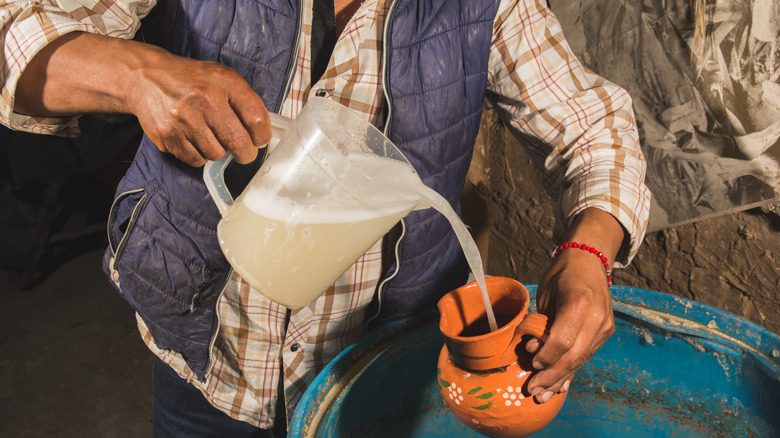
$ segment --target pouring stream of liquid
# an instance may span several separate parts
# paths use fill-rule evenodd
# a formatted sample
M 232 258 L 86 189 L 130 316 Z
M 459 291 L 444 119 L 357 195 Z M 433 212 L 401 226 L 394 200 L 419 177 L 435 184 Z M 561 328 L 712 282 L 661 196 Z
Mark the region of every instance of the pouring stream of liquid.
M 484 271 L 480 254 L 478 248 L 469 231 L 465 225 L 445 199 L 435 191 L 423 185 L 419 192 L 425 199 L 429 201 L 432 207 L 448 219 L 463 249 L 464 254 L 478 285 L 481 290 L 487 318 L 491 332 L 497 330 L 497 325 L 496 320 L 486 287 Z

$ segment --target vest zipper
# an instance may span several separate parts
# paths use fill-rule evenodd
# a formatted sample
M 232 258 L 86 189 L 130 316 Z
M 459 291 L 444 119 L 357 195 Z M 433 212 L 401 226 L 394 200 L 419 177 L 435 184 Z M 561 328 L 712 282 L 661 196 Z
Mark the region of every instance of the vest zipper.
M 367 332 L 369 324 L 379 316 L 381 312 L 382 302 L 382 297 L 384 286 L 395 277 L 400 270 L 400 262 L 399 253 L 400 245 L 406 233 L 406 225 L 403 219 L 400 221 L 401 225 L 401 232 L 395 244 L 394 253 L 396 268 L 393 272 L 380 282 L 376 290 L 378 304 L 376 313 L 365 321 L 364 326 L 364 332 Z
M 138 188 L 140 189 L 128 190 L 118 195 L 111 205 L 111 216 L 107 222 L 107 232 L 109 245 L 112 246 L 111 231 L 111 227 L 114 209 L 118 201 L 130 195 L 138 193 L 145 192 L 133 208 L 125 231 L 116 247 L 112 249 L 114 257 L 118 255 L 124 247 L 130 231 L 134 225 L 134 224 L 148 197 L 148 195 L 143 188 Z
M 212 336 L 209 342 L 208 355 L 209 360 L 202 382 L 205 383 L 212 370 L 214 363 L 212 351 L 214 347 L 221 322 L 219 307 L 219 301 L 224 294 L 233 272 L 233 268 L 231 267 L 226 278 L 226 280 L 222 287 L 215 303 L 216 327 Z
M 389 28 L 390 18 L 397 3 L 397 0 L 392 0 L 387 15 L 384 27 L 382 61 L 382 87 L 387 105 L 387 113 L 386 117 L 387 123 L 383 130 L 386 137 L 389 132 L 390 124 L 392 110 L 389 91 L 387 87 L 387 76 L 388 72 L 387 63 L 387 59 L 389 35 Z
M 287 68 L 288 74 L 285 85 L 279 96 L 279 105 L 275 112 L 280 113 L 283 107 L 285 97 L 288 93 L 293 79 L 295 70 L 297 55 L 302 28 L 303 16 L 303 0 L 299 0 L 298 3 L 299 7 L 298 14 L 298 21 L 293 49 L 291 58 Z
M 382 87 L 385 98 L 387 110 L 386 118 L 387 122 L 384 128 L 384 134 L 388 137 L 392 110 L 390 95 L 387 86 L 387 78 L 388 70 L 387 65 L 388 55 L 389 28 L 390 18 L 397 3 L 397 0 L 392 0 L 387 15 L 384 28 L 382 62 Z M 379 316 L 381 312 L 383 291 L 386 284 L 396 276 L 400 269 L 399 249 L 406 232 L 406 226 L 405 221 L 401 218 L 401 233 L 395 243 L 394 256 L 396 264 L 396 268 L 393 272 L 380 282 L 376 289 L 377 299 L 377 310 L 375 314 L 366 320 L 364 324 L 364 332 L 368 331 L 369 324 Z

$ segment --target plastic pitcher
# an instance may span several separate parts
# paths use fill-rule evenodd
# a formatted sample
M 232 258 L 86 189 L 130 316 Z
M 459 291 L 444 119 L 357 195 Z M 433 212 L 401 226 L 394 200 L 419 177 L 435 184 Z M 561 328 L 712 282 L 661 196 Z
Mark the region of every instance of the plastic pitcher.
M 271 114 L 273 136 L 268 155 L 262 166 L 241 194 L 234 201 L 224 183 L 224 170 L 232 158 L 229 153 L 219 161 L 207 163 L 204 169 L 204 180 L 223 217 L 218 224 L 219 244 L 232 267 L 256 290 L 275 302 L 292 309 L 307 306 L 323 293 L 362 255 L 414 208 L 427 208 L 417 190 L 423 183 L 405 157 L 384 135 L 366 120 L 340 104 L 324 98 L 314 97 L 309 100 L 295 120 Z

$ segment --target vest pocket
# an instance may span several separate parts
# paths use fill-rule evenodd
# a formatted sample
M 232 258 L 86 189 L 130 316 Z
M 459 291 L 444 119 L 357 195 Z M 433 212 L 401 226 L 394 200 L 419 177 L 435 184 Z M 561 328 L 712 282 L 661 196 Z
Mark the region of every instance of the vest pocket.
M 108 233 L 109 246 L 104 261 L 104 269 L 123 297 L 140 316 L 151 333 L 158 348 L 172 350 L 181 354 L 199 378 L 203 378 L 209 362 L 209 346 L 218 321 L 215 310 L 216 302 L 229 272 L 223 257 L 216 238 L 216 229 L 195 213 L 199 206 L 192 199 L 169 194 L 167 188 L 153 179 L 140 188 L 124 191 L 117 196 L 109 212 Z
M 126 191 L 118 195 L 113 202 L 109 212 L 108 225 L 108 242 L 115 264 L 124 246 L 137 218 L 148 199 L 148 195 L 143 187 L 138 189 Z

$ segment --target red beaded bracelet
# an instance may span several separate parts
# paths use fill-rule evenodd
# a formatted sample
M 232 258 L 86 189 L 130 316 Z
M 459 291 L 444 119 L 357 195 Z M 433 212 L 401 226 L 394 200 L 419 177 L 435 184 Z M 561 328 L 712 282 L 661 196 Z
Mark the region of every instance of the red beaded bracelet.
M 592 247 L 587 245 L 575 242 L 565 242 L 556 248 L 553 254 L 553 258 L 565 249 L 572 248 L 579 249 L 590 252 L 595 255 L 600 259 L 604 266 L 606 272 L 608 287 L 612 286 L 612 276 L 611 274 L 612 270 L 608 262 L 607 257 L 603 253 Z

